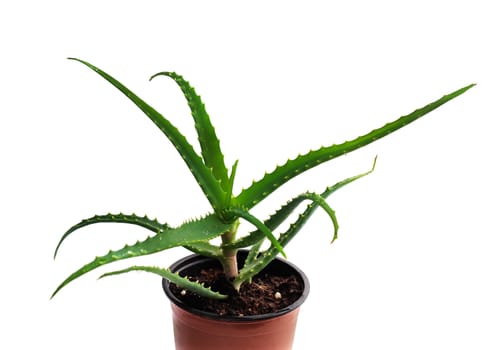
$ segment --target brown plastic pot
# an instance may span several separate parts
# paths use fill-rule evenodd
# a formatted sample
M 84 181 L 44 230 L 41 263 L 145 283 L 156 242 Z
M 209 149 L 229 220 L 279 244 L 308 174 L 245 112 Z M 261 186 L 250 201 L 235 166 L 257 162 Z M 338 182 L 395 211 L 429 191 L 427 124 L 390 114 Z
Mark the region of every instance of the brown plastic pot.
M 302 282 L 304 288 L 302 296 L 292 304 L 274 313 L 251 316 L 234 317 L 229 315 L 225 317 L 210 313 L 188 306 L 175 296 L 169 288 L 170 284 L 167 280 L 163 279 L 163 290 L 171 302 L 174 332 L 175 346 L 176 350 L 285 350 L 292 349 L 299 308 L 307 298 L 309 291 L 309 283 L 305 274 L 298 268 L 292 264 L 280 258 L 276 258 L 262 271 L 265 273 L 281 275 L 297 275 Z M 174 263 L 170 268 L 174 272 L 188 273 L 196 269 L 220 266 L 218 261 L 197 255 L 191 255 Z M 239 263 L 245 259 L 247 251 L 239 251 L 238 256 Z

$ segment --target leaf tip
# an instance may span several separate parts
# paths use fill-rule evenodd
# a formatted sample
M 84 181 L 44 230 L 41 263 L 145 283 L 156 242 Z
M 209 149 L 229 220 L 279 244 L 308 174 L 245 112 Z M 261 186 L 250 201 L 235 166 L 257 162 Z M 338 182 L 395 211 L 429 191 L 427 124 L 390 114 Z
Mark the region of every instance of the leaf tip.
M 378 155 L 376 155 L 374 159 L 372 167 L 371 172 L 374 171 L 377 163 Z
M 50 297 L 50 300 L 52 300 L 56 294 L 60 291 L 61 287 L 61 286 L 59 287 L 54 291 Z
M 164 72 L 160 72 L 155 74 L 150 77 L 149 81 L 152 81 L 155 77 L 162 76 L 162 75 L 165 76 L 170 76 L 171 72 L 163 71 Z

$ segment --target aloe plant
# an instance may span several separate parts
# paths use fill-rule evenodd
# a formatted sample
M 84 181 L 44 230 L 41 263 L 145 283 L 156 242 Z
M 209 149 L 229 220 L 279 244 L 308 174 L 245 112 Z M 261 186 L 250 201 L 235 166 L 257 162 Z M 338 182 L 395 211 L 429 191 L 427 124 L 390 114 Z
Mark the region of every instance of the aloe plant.
M 181 132 L 167 119 L 120 82 L 102 70 L 80 59 L 70 58 L 83 64 L 99 75 L 129 98 L 165 135 L 177 150 L 212 207 L 212 211 L 200 218 L 191 219 L 177 227 L 132 214 L 117 214 L 97 215 L 80 222 L 68 229 L 56 246 L 55 258 L 61 245 L 73 232 L 90 225 L 103 222 L 123 223 L 140 226 L 152 232 L 146 239 L 99 256 L 73 273 L 58 286 L 52 297 L 70 282 L 99 267 L 120 260 L 157 253 L 174 247 L 182 246 L 193 252 L 219 260 L 231 284 L 238 290 L 242 284 L 248 282 L 279 254 L 286 256 L 284 248 L 298 233 L 318 207 L 327 213 L 333 224 L 333 242 L 337 237 L 339 227 L 335 212 L 327 202 L 327 198 L 333 193 L 346 185 L 371 173 L 374 169 L 376 158 L 370 171 L 346 179 L 326 188 L 322 193 L 306 192 L 293 197 L 265 220 L 252 215 L 251 209 L 291 179 L 321 164 L 365 146 L 411 123 L 470 89 L 474 84 L 459 89 L 415 111 L 366 134 L 340 144 L 317 149 L 291 159 L 235 195 L 233 186 L 238 164 L 237 160 L 230 168 L 225 164 L 219 141 L 201 98 L 183 77 L 173 72 L 163 72 L 153 75 L 150 80 L 160 76 L 170 77 L 177 84 L 187 100 L 197 133 L 200 149 L 199 154 Z M 228 297 L 165 268 L 150 266 L 132 266 L 125 269 L 103 274 L 103 277 L 134 271 L 144 271 L 159 275 L 182 287 L 206 297 L 219 299 Z M 298 210 L 299 205 L 307 201 L 306 209 L 302 210 L 284 232 L 276 232 L 281 224 Z M 238 268 L 236 255 L 239 248 L 250 248 L 243 268 Z M 238 236 L 239 221 L 248 221 L 256 229 Z M 218 245 L 210 242 L 219 236 L 222 242 Z M 271 242 L 263 248 L 265 240 Z

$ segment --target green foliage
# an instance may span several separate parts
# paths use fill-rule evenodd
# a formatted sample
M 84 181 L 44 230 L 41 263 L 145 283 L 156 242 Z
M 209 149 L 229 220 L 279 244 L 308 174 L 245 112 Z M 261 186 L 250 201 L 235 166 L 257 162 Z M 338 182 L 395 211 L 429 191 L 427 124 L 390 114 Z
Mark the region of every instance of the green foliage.
M 167 269 L 155 267 L 143 266 L 133 266 L 128 268 L 103 274 L 100 278 L 126 273 L 132 271 L 144 271 L 152 273 L 163 277 L 185 289 L 208 298 L 217 299 L 226 299 L 227 296 L 211 290 L 211 289 L 196 281 L 192 281 L 188 278 L 184 276 L 184 277 Z
M 120 260 L 152 254 L 175 247 L 182 246 L 193 252 L 219 260 L 223 265 L 225 271 L 237 271 L 228 264 L 236 264 L 236 249 L 249 248 L 249 253 L 244 265 L 236 275 L 229 275 L 230 282 L 238 290 L 242 284 L 248 282 L 279 254 L 285 255 L 284 247 L 294 238 L 318 207 L 324 210 L 333 224 L 333 241 L 337 238 L 339 226 L 335 213 L 326 200 L 331 194 L 348 184 L 373 172 L 376 159 L 370 171 L 345 179 L 319 193 L 307 192 L 295 196 L 267 219 L 263 220 L 252 214 L 250 210 L 291 179 L 325 162 L 363 147 L 411 123 L 470 89 L 474 84 L 459 89 L 413 112 L 368 133 L 341 144 L 317 149 L 291 159 L 237 194 L 233 196 L 233 186 L 238 160 L 229 170 L 226 166 L 218 138 L 201 98 L 183 77 L 173 72 L 156 73 L 150 80 L 158 76 L 167 76 L 177 84 L 187 100 L 197 133 L 200 149 L 199 154 L 179 130 L 167 119 L 112 76 L 87 62 L 71 58 L 85 65 L 119 90 L 137 106 L 164 134 L 180 155 L 211 205 L 213 212 L 199 219 L 189 221 L 176 228 L 172 228 L 155 220 L 134 215 L 117 214 L 97 215 L 84 220 L 73 226 L 62 236 L 55 250 L 55 258 L 62 243 L 74 232 L 89 225 L 101 223 L 122 223 L 140 226 L 154 233 L 145 240 L 129 245 L 96 258 L 73 273 L 60 284 L 52 296 L 56 295 L 63 287 L 85 274 L 99 267 Z M 144 271 L 159 275 L 188 290 L 209 298 L 227 298 L 223 295 L 164 268 L 141 266 L 133 266 L 125 269 L 104 274 L 103 277 L 134 271 Z M 275 232 L 287 219 L 298 211 L 298 206 L 306 201 L 310 202 L 284 232 Z M 241 219 L 254 225 L 256 230 L 238 236 L 237 231 Z M 221 236 L 221 245 L 215 245 L 210 241 Z M 271 244 L 262 250 L 265 240 Z M 234 261 L 229 259 L 230 254 L 235 256 Z
M 96 257 L 93 261 L 85 265 L 68 277 L 53 293 L 52 298 L 62 288 L 72 281 L 96 268 L 116 261 L 156 253 L 168 249 L 180 246 L 185 246 L 211 240 L 230 230 L 234 224 L 222 222 L 214 213 L 203 218 L 187 222 L 176 228 L 171 228 L 159 230 L 156 235 L 150 236 L 145 240 L 131 245 L 127 245 L 120 249 L 115 251 L 110 251 L 105 255 L 100 257 Z M 82 227 L 78 223 L 67 232 L 73 232 L 74 227 Z

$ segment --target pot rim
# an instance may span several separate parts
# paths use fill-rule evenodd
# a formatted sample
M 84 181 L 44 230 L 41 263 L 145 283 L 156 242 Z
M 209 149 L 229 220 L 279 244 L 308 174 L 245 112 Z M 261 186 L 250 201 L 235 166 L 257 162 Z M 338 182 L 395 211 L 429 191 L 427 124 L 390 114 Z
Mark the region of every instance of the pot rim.
M 257 315 L 237 316 L 222 316 L 209 312 L 204 311 L 190 306 L 185 303 L 178 298 L 171 292 L 170 287 L 171 282 L 164 278 L 162 280 L 162 286 L 165 293 L 172 303 L 182 309 L 195 315 L 196 315 L 216 320 L 235 322 L 247 322 L 265 320 L 278 317 L 288 313 L 300 307 L 306 299 L 309 293 L 310 288 L 309 281 L 305 273 L 295 265 L 288 261 L 280 257 L 276 257 L 265 269 L 266 269 L 272 264 L 278 264 L 289 269 L 301 279 L 303 286 L 303 293 L 297 300 L 288 306 L 275 312 Z M 207 262 L 215 261 L 217 260 L 197 254 L 191 254 L 173 263 L 169 268 L 173 272 L 178 272 L 186 268 Z M 244 254 L 247 250 L 239 250 L 237 254 Z

